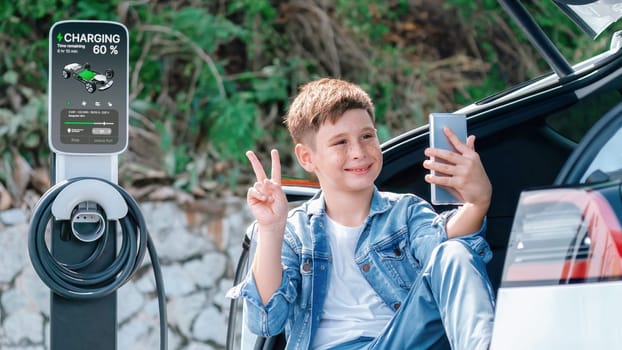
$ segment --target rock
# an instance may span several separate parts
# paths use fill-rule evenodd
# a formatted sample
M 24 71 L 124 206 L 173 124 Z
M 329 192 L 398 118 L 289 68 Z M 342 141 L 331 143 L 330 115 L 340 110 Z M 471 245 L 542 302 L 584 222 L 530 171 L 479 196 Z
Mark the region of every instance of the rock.
M 0 234 L 0 248 L 2 251 L 0 255 L 0 284 L 11 282 L 24 267 L 28 262 L 29 264 L 27 253 L 27 229 L 26 225 L 20 225 L 18 226 L 10 226 L 2 231 Z
M 23 224 L 27 224 L 27 216 L 23 209 L 13 208 L 15 209 L 10 209 L 0 212 L 0 222 L 8 226 L 13 226 Z
M 177 298 L 169 303 L 168 312 L 169 323 L 176 324 L 180 332 L 186 337 L 192 337 L 192 324 L 206 304 L 207 300 L 207 295 L 203 292 L 198 292 L 179 298 Z
M 208 288 L 216 286 L 219 279 L 223 277 L 226 267 L 227 259 L 224 254 L 213 252 L 215 253 L 209 253 L 200 260 L 193 260 L 183 265 L 183 267 L 188 273 L 194 283 L 200 287 L 204 288 Z
M 118 305 L 117 312 L 117 316 L 118 322 L 123 323 L 131 317 L 140 310 L 141 310 L 144 304 L 144 299 L 143 295 L 137 288 L 135 284 L 130 281 L 120 288 L 117 292 L 117 301 Z
M 164 266 L 162 270 L 166 294 L 169 297 L 180 297 L 191 293 L 195 289 L 195 285 L 189 273 L 179 264 L 172 264 L 174 265 Z
M 27 342 L 33 344 L 42 344 L 44 340 L 43 337 L 44 332 L 43 328 L 44 320 L 43 316 L 39 313 L 35 311 L 24 310 L 20 310 L 7 316 L 3 326 L 4 332 L 9 344 L 17 344 L 21 342 Z
M 224 346 L 226 342 L 227 326 L 226 318 L 213 306 L 209 306 L 202 311 L 196 320 L 192 328 L 193 337 L 198 340 L 207 341 L 211 341 Z

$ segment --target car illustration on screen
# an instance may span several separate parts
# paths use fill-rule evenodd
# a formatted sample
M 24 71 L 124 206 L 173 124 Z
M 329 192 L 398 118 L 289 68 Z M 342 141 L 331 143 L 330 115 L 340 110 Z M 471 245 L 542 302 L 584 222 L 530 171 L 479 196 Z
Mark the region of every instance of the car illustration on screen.
M 111 69 L 106 69 L 103 74 L 91 69 L 89 62 L 84 64 L 75 63 L 71 63 L 64 66 L 62 73 L 63 78 L 68 79 L 72 77 L 84 84 L 84 85 L 88 93 L 93 93 L 97 90 L 103 91 L 106 90 L 112 86 L 113 82 L 114 71 Z

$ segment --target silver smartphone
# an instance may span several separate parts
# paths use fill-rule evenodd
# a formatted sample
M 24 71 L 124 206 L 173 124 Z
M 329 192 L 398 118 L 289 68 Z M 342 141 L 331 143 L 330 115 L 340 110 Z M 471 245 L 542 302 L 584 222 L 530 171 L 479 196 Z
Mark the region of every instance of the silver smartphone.
M 453 131 L 462 142 L 466 142 L 467 135 L 466 118 L 465 114 L 447 113 L 432 113 L 429 115 L 430 147 L 451 150 L 455 150 L 443 132 L 443 127 L 447 127 Z M 431 202 L 436 205 L 457 205 L 462 204 L 462 201 L 455 197 L 452 193 L 442 186 L 431 184 Z M 432 175 L 441 175 L 436 173 L 432 170 Z

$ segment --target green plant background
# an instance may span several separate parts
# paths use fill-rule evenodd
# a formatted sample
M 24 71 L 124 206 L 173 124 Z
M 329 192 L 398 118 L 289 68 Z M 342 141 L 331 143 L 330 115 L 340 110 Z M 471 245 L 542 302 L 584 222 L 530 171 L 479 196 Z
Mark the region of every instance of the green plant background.
M 378 127 L 382 141 L 426 122 L 430 111 L 452 110 L 549 70 L 546 65 L 493 0 L 408 1 L 404 0 L 318 1 L 296 0 L 126 1 L 2 0 L 0 12 L 0 182 L 10 193 L 16 206 L 27 187 L 32 187 L 32 178 L 24 179 L 29 171 L 49 172 L 50 154 L 47 145 L 48 30 L 54 22 L 69 19 L 93 19 L 119 21 L 128 27 L 130 34 L 130 148 L 121 156 L 120 183 L 133 189 L 155 184 L 200 196 L 240 194 L 252 179 L 250 168 L 244 157 L 245 150 L 254 149 L 265 158 L 272 147 L 281 151 L 285 175 L 304 178 L 304 172 L 293 161 L 289 137 L 281 122 L 288 105 L 300 84 L 321 76 L 336 76 L 360 83 L 375 101 Z M 607 49 L 608 36 L 588 46 L 589 39 L 567 20 L 551 1 L 523 1 L 536 15 L 537 21 L 554 40 L 571 63 Z

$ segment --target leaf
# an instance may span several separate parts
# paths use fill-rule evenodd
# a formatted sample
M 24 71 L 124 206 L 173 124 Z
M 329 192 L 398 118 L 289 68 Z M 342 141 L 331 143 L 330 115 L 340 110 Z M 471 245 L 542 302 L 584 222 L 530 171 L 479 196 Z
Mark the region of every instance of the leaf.
M 130 102 L 130 108 L 134 110 L 139 113 L 143 114 L 150 110 L 152 107 L 150 102 L 143 100 L 137 99 Z
M 247 35 L 247 31 L 238 26 L 224 17 L 215 16 L 207 12 L 204 8 L 191 7 L 187 7 L 175 13 L 173 20 L 173 28 L 181 32 L 197 44 L 207 52 L 214 52 L 219 41 L 229 41 L 236 37 L 242 37 Z
M 9 110 L 4 108 L 0 108 L 0 136 L 7 135 L 11 135 L 11 129 L 9 126 L 10 121 L 15 118 L 15 116 L 12 111 Z
M 39 134 L 35 133 L 29 133 L 25 138 L 23 142 L 23 145 L 28 148 L 34 148 L 38 147 L 41 143 L 40 137 Z
M 209 132 L 212 143 L 223 156 L 229 157 L 243 162 L 245 158 L 245 151 L 255 147 L 255 143 L 262 134 L 262 130 L 258 125 L 256 119 L 258 113 L 256 105 L 250 102 L 248 94 L 238 94 L 236 97 L 226 101 L 221 101 L 213 114 L 214 122 Z
M 6 72 L 5 73 L 2 77 L 3 81 L 7 84 L 10 85 L 14 85 L 16 84 L 18 80 L 18 76 L 17 72 L 13 71 L 14 70 L 10 70 Z
M 256 97 L 259 102 L 264 103 L 272 101 L 286 101 L 288 97 L 287 80 L 280 73 L 279 75 L 278 67 L 270 66 L 264 68 L 264 71 L 271 72 L 266 79 L 256 79 L 252 81 L 252 85 L 255 92 Z

